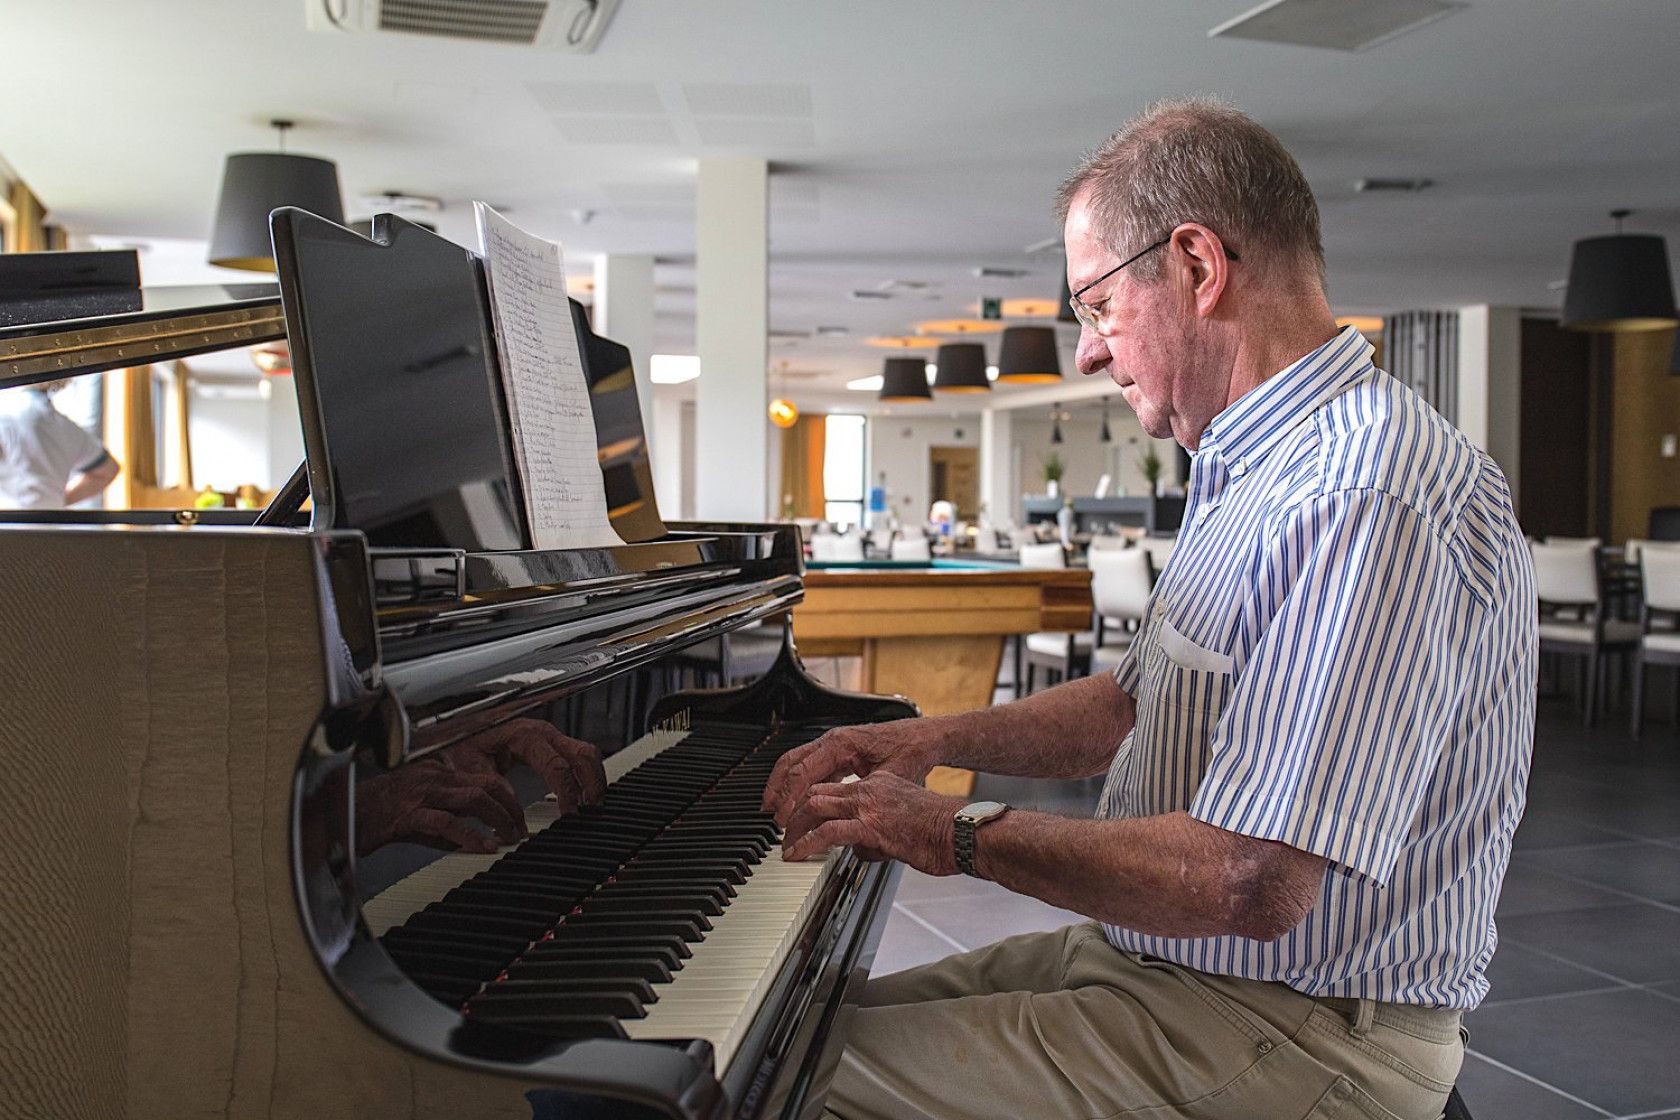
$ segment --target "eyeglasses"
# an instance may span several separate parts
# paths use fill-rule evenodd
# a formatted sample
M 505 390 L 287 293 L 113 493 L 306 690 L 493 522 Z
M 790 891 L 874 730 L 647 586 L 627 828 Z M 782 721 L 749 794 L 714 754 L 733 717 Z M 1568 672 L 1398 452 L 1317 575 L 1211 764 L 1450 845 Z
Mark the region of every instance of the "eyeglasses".
M 1081 298 L 1085 293 L 1121 271 L 1150 252 L 1171 242 L 1171 234 L 1146 247 L 1070 295 L 1069 304 L 1077 319 L 1085 327 L 1093 331 L 1098 330 L 1106 299 L 1094 307 L 1085 303 Z M 1239 260 L 1237 253 L 1226 246 L 1224 252 L 1228 259 L 1234 261 Z

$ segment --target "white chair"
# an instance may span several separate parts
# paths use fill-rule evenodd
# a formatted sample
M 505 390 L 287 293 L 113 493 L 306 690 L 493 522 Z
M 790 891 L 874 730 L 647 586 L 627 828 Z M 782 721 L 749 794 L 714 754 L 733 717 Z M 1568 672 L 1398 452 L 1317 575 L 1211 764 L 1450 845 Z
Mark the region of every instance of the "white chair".
M 999 540 L 997 532 L 994 528 L 982 527 L 976 530 L 975 540 L 975 551 L 984 554 L 993 554 L 999 551 Z
M 929 540 L 924 536 L 898 538 L 891 543 L 890 558 L 895 561 L 931 561 L 931 548 Z
M 1647 547 L 1641 550 L 1642 558 L 1640 568 L 1642 589 L 1641 632 L 1634 673 L 1631 722 L 1632 735 L 1636 740 L 1640 736 L 1643 714 L 1645 671 L 1648 665 L 1666 665 L 1675 667 L 1670 698 L 1671 714 L 1680 715 L 1680 547 Z
M 1117 551 L 1131 547 L 1132 542 L 1125 537 L 1117 534 L 1097 534 L 1092 537 L 1087 547 L 1087 553 L 1093 553 L 1103 551 Z
M 885 557 L 890 555 L 893 533 L 891 529 L 885 526 L 880 526 L 871 531 L 868 538 L 870 550 L 878 557 Z
M 863 561 L 864 557 L 864 544 L 861 535 L 847 534 L 828 538 L 830 542 L 828 559 L 837 562 Z
M 1584 722 L 1590 727 L 1596 720 L 1600 680 L 1606 653 L 1631 653 L 1640 643 L 1640 624 L 1609 618 L 1603 602 L 1604 587 L 1598 546 L 1588 543 L 1557 544 L 1549 542 L 1531 545 L 1539 612 L 1539 652 L 1582 658 L 1584 678 Z
M 1043 667 L 1051 678 L 1068 679 L 1079 674 L 1088 660 L 1092 646 L 1092 635 L 1088 633 L 1067 633 L 1041 632 L 1017 637 L 1015 654 L 1015 694 L 1017 698 L 1031 692 L 1036 668 Z M 1025 544 L 1020 550 L 1019 560 L 1021 568 L 1038 569 L 1062 569 L 1067 567 L 1066 555 L 1060 544 Z
M 1544 539 L 1544 543 L 1548 545 L 1565 546 L 1597 547 L 1603 544 L 1600 537 L 1579 537 L 1549 536 Z
M 1149 553 L 1154 569 L 1157 573 L 1164 571 L 1169 561 L 1176 544 L 1176 536 L 1162 536 L 1146 535 L 1138 539 L 1137 545 Z
M 1114 671 L 1134 637 L 1138 626 L 1146 614 L 1154 580 L 1154 570 L 1148 553 L 1140 548 L 1120 551 L 1107 550 L 1089 554 L 1088 561 L 1092 575 L 1092 591 L 1095 621 L 1090 667 L 1091 674 Z
M 1009 538 L 1014 549 L 1018 550 L 1038 543 L 1038 537 L 1036 531 L 1029 527 L 1022 527 L 1009 530 Z

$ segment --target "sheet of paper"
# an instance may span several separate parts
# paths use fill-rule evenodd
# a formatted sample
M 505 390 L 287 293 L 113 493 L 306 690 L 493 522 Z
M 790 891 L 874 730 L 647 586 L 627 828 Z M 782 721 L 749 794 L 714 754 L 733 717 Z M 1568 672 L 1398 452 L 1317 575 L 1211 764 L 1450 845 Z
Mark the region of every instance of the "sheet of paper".
M 589 390 L 567 297 L 561 245 L 526 233 L 481 202 L 474 202 L 505 392 L 512 426 L 512 444 L 521 480 L 534 549 L 601 547 L 624 543 L 610 525 Z

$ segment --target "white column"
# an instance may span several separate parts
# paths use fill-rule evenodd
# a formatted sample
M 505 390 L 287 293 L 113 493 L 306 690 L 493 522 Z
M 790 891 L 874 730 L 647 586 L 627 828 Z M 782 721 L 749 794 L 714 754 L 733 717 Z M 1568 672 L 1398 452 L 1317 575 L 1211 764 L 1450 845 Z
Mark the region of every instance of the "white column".
M 768 475 L 767 365 L 768 295 L 768 232 L 767 161 L 760 159 L 701 160 L 697 180 L 697 266 L 696 333 L 701 370 L 696 396 L 696 516 L 702 520 L 763 521 L 776 507 Z
M 1519 491 L 1520 404 L 1521 368 L 1521 321 L 1519 308 L 1476 305 L 1459 309 L 1458 398 L 1458 426 L 1475 445 L 1487 451 L 1504 471 L 1514 497 Z
M 654 258 L 649 254 L 604 254 L 595 258 L 595 287 L 592 322 L 595 332 L 628 348 L 631 354 L 644 432 L 648 433 L 652 457 L 657 464 L 660 445 L 651 442 L 654 428 L 653 386 L 651 380 L 651 360 L 655 343 Z
M 1021 511 L 1017 508 L 1018 488 L 1015 463 L 1013 459 L 1012 412 L 1001 408 L 986 408 L 981 412 L 981 498 L 993 524 L 1000 527 L 1009 522 L 1020 523 Z

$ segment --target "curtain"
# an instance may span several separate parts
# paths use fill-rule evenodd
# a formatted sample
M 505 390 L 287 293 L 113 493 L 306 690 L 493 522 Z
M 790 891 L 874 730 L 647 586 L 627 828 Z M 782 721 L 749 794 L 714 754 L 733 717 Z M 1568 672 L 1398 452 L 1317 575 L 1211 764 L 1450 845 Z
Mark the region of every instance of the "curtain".
M 794 426 L 781 430 L 781 470 L 780 489 L 783 516 L 822 519 L 825 515 L 825 498 L 823 472 L 826 443 L 826 415 L 800 415 Z
M 1387 371 L 1416 392 L 1450 422 L 1455 423 L 1458 398 L 1458 313 L 1450 311 L 1413 311 L 1394 314 L 1384 319 L 1384 358 Z

